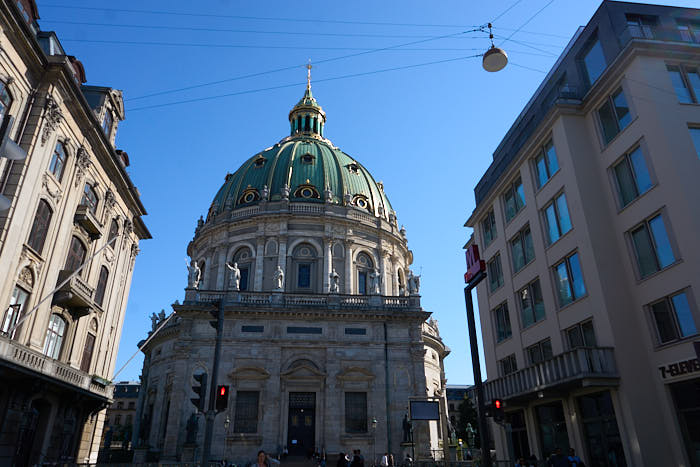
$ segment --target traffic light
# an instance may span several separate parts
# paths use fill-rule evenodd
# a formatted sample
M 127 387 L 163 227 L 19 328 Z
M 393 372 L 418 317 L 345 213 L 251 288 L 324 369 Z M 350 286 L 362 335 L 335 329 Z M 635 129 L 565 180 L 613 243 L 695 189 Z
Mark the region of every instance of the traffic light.
M 228 405 L 229 389 L 228 385 L 220 385 L 217 387 L 216 400 L 216 411 L 221 412 L 226 410 Z
M 10 139 L 9 134 L 14 118 L 11 116 L 6 118 L 0 130 L 0 158 L 6 158 L 12 161 L 18 160 L 23 160 L 27 157 L 27 153 L 16 143 Z M 11 200 L 1 194 L 0 195 L 0 212 L 7 210 L 11 205 Z
M 497 422 L 502 422 L 505 417 L 502 400 L 496 399 L 489 404 L 485 406 L 485 416 L 493 418 Z
M 198 397 L 194 398 L 191 398 L 191 401 L 196 408 L 201 412 L 204 412 L 205 408 L 205 404 L 207 383 L 207 373 L 202 373 L 193 375 L 193 379 L 199 384 L 192 385 L 192 389 Z

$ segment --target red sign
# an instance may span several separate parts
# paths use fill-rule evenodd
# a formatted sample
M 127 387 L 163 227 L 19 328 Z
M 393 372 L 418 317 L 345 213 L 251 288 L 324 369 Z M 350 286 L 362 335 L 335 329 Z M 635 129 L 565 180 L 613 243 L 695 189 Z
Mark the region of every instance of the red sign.
M 485 262 L 480 259 L 478 248 L 477 244 L 473 244 L 465 251 L 467 267 L 467 271 L 464 276 L 465 279 L 465 283 L 469 283 L 478 273 L 485 271 L 486 267 Z

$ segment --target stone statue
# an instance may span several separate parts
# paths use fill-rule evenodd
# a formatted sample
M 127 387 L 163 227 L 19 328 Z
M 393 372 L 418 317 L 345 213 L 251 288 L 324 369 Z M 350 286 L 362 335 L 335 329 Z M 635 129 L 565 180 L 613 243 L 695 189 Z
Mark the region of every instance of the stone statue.
M 379 271 L 375 268 L 370 274 L 369 276 L 370 280 L 370 293 L 376 295 L 380 294 L 380 276 Z
M 405 287 L 403 283 L 400 283 L 399 286 L 399 296 L 405 296 Z
M 197 440 L 198 424 L 198 419 L 196 413 L 192 413 L 187 421 L 186 428 L 186 444 L 195 444 Z
M 382 204 L 379 204 L 377 208 L 379 216 L 382 217 L 383 217 L 384 213 L 384 208 Z
M 344 196 L 344 201 L 347 206 L 351 205 L 352 201 L 352 196 L 350 193 L 346 193 Z
M 288 185 L 286 184 L 282 186 L 281 191 L 281 196 L 283 200 L 288 200 L 289 198 L 290 193 L 290 189 Z
M 402 225 L 399 232 L 403 239 L 405 240 L 406 238 L 406 230 L 404 226 Z
M 262 190 L 261 195 L 263 201 L 267 201 L 269 197 L 269 189 L 267 185 L 264 185 Z
M 330 293 L 339 293 L 339 275 L 334 268 L 331 272 L 330 275 Z
M 188 267 L 189 274 L 188 277 L 188 288 L 198 289 L 201 275 L 201 270 L 193 258 Z
M 202 217 L 200 214 L 200 217 L 197 222 L 197 225 L 195 230 L 195 234 L 199 232 L 199 230 L 203 227 L 204 223 L 203 215 Z
M 273 279 L 274 279 L 275 290 L 279 291 L 283 290 L 284 284 L 284 272 L 280 266 L 278 265 L 274 273 Z
M 403 440 L 402 442 L 406 443 L 410 443 L 411 441 L 411 436 L 412 426 L 411 421 L 408 420 L 408 415 L 406 414 L 405 413 L 402 424 L 403 430 Z
M 157 327 L 158 323 L 158 317 L 154 311 L 150 317 L 152 324 L 152 331 L 155 331 Z
M 327 203 L 331 203 L 333 199 L 333 193 L 328 185 L 324 191 L 324 196 L 326 204 Z
M 161 309 L 160 313 L 158 315 L 158 324 L 166 319 L 166 315 L 164 309 Z
M 417 295 L 419 294 L 420 284 L 420 275 L 414 275 L 412 271 L 409 270 L 408 284 L 409 292 L 410 295 Z
M 231 270 L 230 279 L 230 284 L 233 291 L 239 291 L 240 287 L 241 273 L 238 267 L 236 262 L 234 262 L 233 265 L 226 263 L 227 269 Z

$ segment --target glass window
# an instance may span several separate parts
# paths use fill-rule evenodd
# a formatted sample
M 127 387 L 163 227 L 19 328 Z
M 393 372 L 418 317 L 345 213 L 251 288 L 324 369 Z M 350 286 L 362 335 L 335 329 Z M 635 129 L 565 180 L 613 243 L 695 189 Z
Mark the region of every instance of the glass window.
M 358 271 L 358 294 L 362 295 L 366 295 L 367 293 L 367 275 L 366 271 Z
M 697 103 L 700 95 L 700 76 L 696 67 L 681 65 L 667 65 L 667 70 L 678 99 L 680 103 Z
M 689 130 L 697 154 L 700 159 L 700 128 L 690 127 Z
M 617 186 L 620 203 L 623 208 L 639 196 L 649 190 L 652 186 L 652 182 L 643 156 L 640 147 L 638 147 L 624 156 L 613 168 Z
M 89 184 L 85 184 L 84 193 L 80 204 L 87 206 L 92 213 L 96 215 L 97 208 L 98 202 L 98 198 L 93 187 Z
M 111 133 L 113 124 L 113 118 L 111 112 L 108 110 L 106 110 L 102 125 L 102 128 L 105 135 L 109 137 Z
M 112 239 L 117 236 L 119 232 L 119 227 L 117 219 L 113 219 L 110 226 L 110 229 L 108 237 L 108 241 Z M 114 242 L 109 244 L 113 249 L 116 245 L 116 242 Z
M 52 211 L 47 201 L 42 199 L 39 202 L 28 241 L 28 245 L 35 251 L 40 254 L 42 253 L 52 216 Z
M 657 330 L 658 341 L 662 344 L 697 334 L 697 329 L 685 291 L 677 294 L 667 297 L 651 305 L 651 309 Z
M 9 108 L 11 107 L 12 99 L 7 89 L 6 83 L 0 80 L 0 123 L 3 122 Z
M 615 467 L 626 467 L 626 462 L 622 443 L 610 394 L 608 391 L 602 393 L 585 395 L 578 398 L 582 426 L 588 454 L 587 465 L 595 465 Z
M 346 433 L 365 433 L 368 431 L 367 420 L 367 392 L 345 392 L 345 429 Z
M 507 303 L 503 303 L 495 309 L 493 311 L 494 320 L 496 327 L 496 342 L 500 342 L 512 336 L 510 320 L 508 310 Z
M 11 339 L 14 338 L 19 328 L 15 329 L 10 336 L 10 331 L 17 323 L 24 313 L 25 305 L 29 296 L 29 293 L 15 285 L 10 301 L 9 305 L 5 313 L 0 330 L 0 334 L 7 336 Z
M 259 400 L 259 391 L 237 391 L 234 412 L 234 416 L 233 433 L 257 433 L 258 410 Z
M 545 312 L 543 299 L 539 279 L 537 279 L 526 287 L 522 289 L 518 292 L 518 296 L 520 303 L 522 327 L 525 328 L 544 319 L 545 317 Z
M 586 291 L 582 276 L 578 254 L 574 253 L 558 264 L 554 268 L 556 284 L 557 284 L 558 297 L 560 306 L 564 306 L 580 298 L 585 295 Z
M 85 345 L 80 367 L 82 371 L 88 373 L 90 370 L 90 368 L 95 341 L 95 335 L 89 333 L 86 337 Z
M 673 263 L 675 259 L 665 227 L 661 215 L 657 215 L 630 232 L 637 259 L 640 274 L 642 278 L 659 270 L 664 268 Z
M 56 314 L 52 314 L 49 322 L 43 350 L 44 355 L 54 359 L 59 359 L 66 328 L 66 322 L 63 318 Z
M 518 370 L 517 365 L 515 354 L 511 354 L 498 362 L 499 364 L 499 369 L 501 373 L 501 376 L 505 376 Z
M 566 331 L 569 348 L 573 349 L 581 347 L 596 347 L 596 341 L 592 321 L 590 320 L 575 325 Z
M 559 168 L 555 149 L 551 139 L 541 150 L 539 154 L 536 156 L 535 161 L 537 187 L 539 188 L 545 184 L 553 174 L 557 172 Z
M 599 41 L 597 39 L 589 45 L 588 49 L 583 58 L 583 67 L 589 84 L 592 84 L 596 81 L 606 68 L 606 63 L 604 53 Z
M 698 24 L 685 21 L 679 21 L 677 25 L 678 30 L 682 41 L 691 42 L 700 42 L 700 27 Z
M 70 247 L 66 261 L 65 269 L 70 271 L 74 271 L 78 269 L 83 263 L 85 258 L 86 253 L 86 249 L 82 242 L 76 237 L 72 237 Z
M 302 288 L 309 288 L 311 285 L 311 264 L 299 264 L 298 268 L 297 287 Z
M 651 17 L 627 14 L 626 17 L 629 31 L 631 36 L 637 38 L 654 39 L 655 36 L 654 31 L 657 21 L 656 17 Z
M 552 358 L 552 354 L 551 339 L 546 339 L 527 348 L 527 352 L 530 364 L 530 365 L 534 365 L 540 363 L 545 360 Z
M 65 149 L 63 143 L 59 142 L 55 148 L 50 162 L 49 171 L 55 176 L 58 181 L 61 181 L 65 165 L 66 159 Z
M 103 265 L 101 268 L 97 286 L 95 292 L 95 301 L 97 305 L 102 306 L 104 299 L 105 294 L 108 280 L 109 273 L 108 269 Z
M 503 195 L 505 211 L 506 222 L 510 221 L 525 205 L 525 200 L 524 191 L 521 179 L 519 177 L 514 183 L 507 188 Z
M 484 247 L 488 246 L 496 237 L 496 231 L 495 216 L 492 208 L 487 214 L 485 218 L 481 223 L 484 240 Z
M 621 88 L 606 100 L 604 104 L 598 109 L 598 113 L 605 143 L 609 143 L 613 138 L 629 124 L 631 120 L 631 116 L 625 96 Z
M 516 272 L 523 268 L 527 264 L 534 259 L 534 250 L 530 228 L 528 226 L 519 232 L 511 241 L 511 248 L 513 259 L 514 272 Z
M 572 227 L 567 205 L 565 194 L 563 193 L 553 199 L 544 209 L 546 225 L 547 239 L 549 244 L 556 242 L 560 237 L 569 231 Z
M 502 286 L 504 282 L 502 269 L 501 264 L 500 253 L 497 253 L 488 263 L 488 273 L 490 288 L 491 293 Z

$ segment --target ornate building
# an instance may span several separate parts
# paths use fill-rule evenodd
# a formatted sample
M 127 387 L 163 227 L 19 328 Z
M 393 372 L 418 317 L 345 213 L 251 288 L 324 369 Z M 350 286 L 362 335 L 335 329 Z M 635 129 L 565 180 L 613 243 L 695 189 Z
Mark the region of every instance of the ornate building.
M 111 402 L 111 382 L 139 240 L 151 237 L 140 217 L 146 212 L 125 169 L 129 164 L 128 154 L 113 147 L 119 120 L 125 119 L 121 90 L 85 85 L 85 73 L 81 62 L 66 53 L 54 33 L 39 30 L 37 8 L 33 0 L 0 1 L 0 120 L 6 135 L 28 155 L 21 161 L 0 157 L 0 193 L 6 209 L 0 212 L 0 407 L 0 464 L 24 466 L 53 462 L 95 462 L 101 435 L 104 407 Z M 5 143 L 0 148 L 0 156 L 7 156 Z M 77 275 L 70 276 L 84 265 Z
M 302 99 L 290 112 L 291 135 L 247 160 L 235 173 L 227 175 L 204 220 L 200 219 L 187 251 L 192 260 L 184 302 L 172 304 L 176 313 L 143 349 L 145 356 L 135 445 L 148 449 L 161 459 L 191 460 L 196 446 L 201 447 L 204 434 L 203 416 L 195 423 L 192 397 L 193 375 L 212 372 L 215 332 L 209 322 L 216 302 L 225 309 L 223 355 L 218 383 L 230 386 L 229 408 L 215 419 L 213 457 L 239 461 L 254 458 L 259 448 L 277 454 L 286 447 L 291 455 L 324 449 L 330 454 L 360 449 L 368 459 L 389 449 L 400 460 L 411 449 L 401 448 L 403 421 L 411 398 L 437 397 L 445 414 L 443 358 L 449 353 L 439 336 L 436 322 L 420 307 L 419 279 L 408 270 L 414 258 L 382 185 L 357 161 L 324 138 L 326 114 L 311 94 L 310 83 Z M 415 455 L 428 459 L 437 450 L 446 427 L 434 421 L 414 421 Z M 154 331 L 165 315 L 154 318 Z

